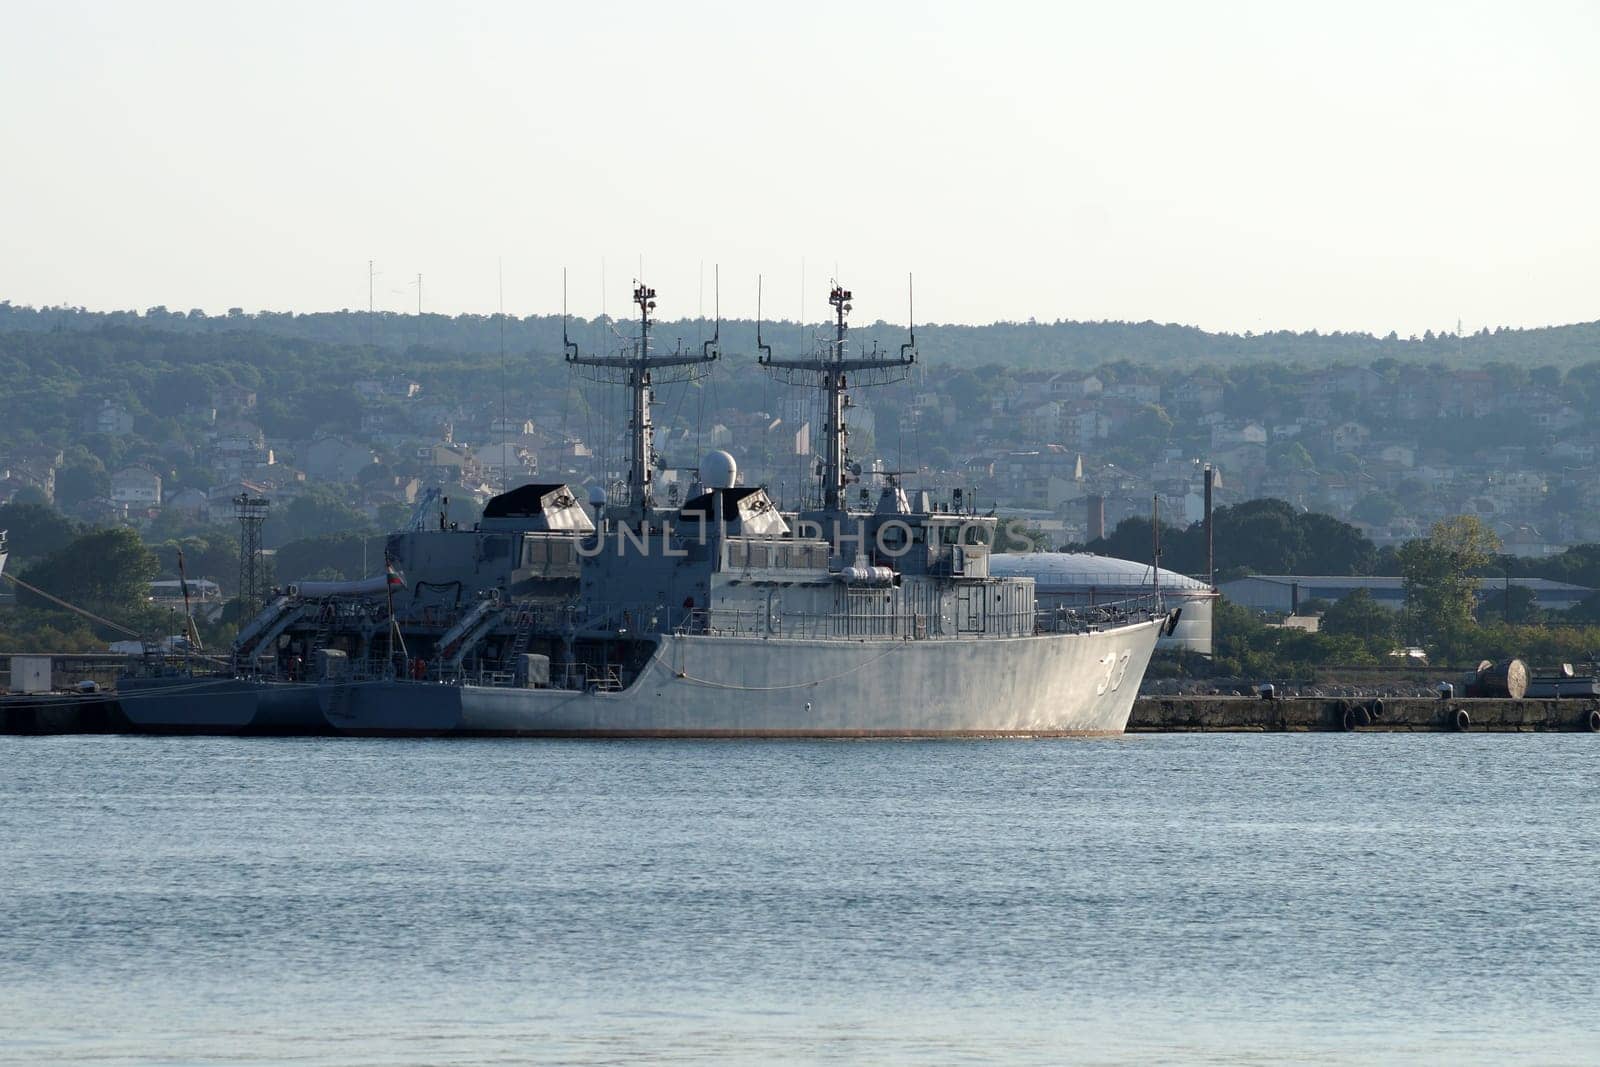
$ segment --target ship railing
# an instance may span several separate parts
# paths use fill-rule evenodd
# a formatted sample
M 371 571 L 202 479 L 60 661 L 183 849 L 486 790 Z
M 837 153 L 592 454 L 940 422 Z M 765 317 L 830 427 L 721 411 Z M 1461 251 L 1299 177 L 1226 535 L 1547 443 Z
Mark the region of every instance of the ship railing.
M 887 613 L 839 612 L 835 613 L 782 613 L 777 617 L 773 631 L 789 637 L 812 639 L 835 639 L 858 640 L 885 639 L 893 640 L 920 639 L 941 636 L 938 618 L 918 613 Z
M 1037 617 L 1032 607 L 1001 611 L 986 607 L 981 613 L 964 615 L 964 607 L 957 603 L 953 624 L 955 636 L 968 638 L 979 636 L 1002 637 L 1014 637 L 1029 636 L 1037 633 Z
M 194 676 L 201 677 L 234 677 L 237 673 L 231 657 L 195 652 L 170 652 L 157 649 L 138 654 L 113 654 L 106 657 L 107 661 L 117 663 L 119 674 L 140 677 Z M 81 669 L 88 671 L 99 668 L 89 666 Z M 85 660 L 94 658 L 85 655 Z
M 594 664 L 577 662 L 566 664 L 562 670 L 552 673 L 550 684 L 551 688 L 563 690 L 599 692 L 614 692 L 623 689 L 621 664 Z
M 561 611 L 563 629 L 614 634 L 650 634 L 680 632 L 692 629 L 696 616 L 703 614 L 689 607 L 674 608 L 657 602 L 629 602 L 631 603 L 600 605 L 586 608 L 578 607 Z
M 1160 596 L 1156 594 L 1146 594 L 1118 601 L 1108 601 L 1092 605 L 1071 607 L 1061 606 L 1038 609 L 1036 615 L 1036 631 L 1040 633 L 1084 633 L 1110 629 L 1156 618 L 1165 611 Z
M 691 629 L 695 633 L 710 636 L 743 636 L 769 632 L 770 615 L 765 607 L 753 606 L 748 608 L 731 608 L 701 609 L 694 612 Z
M 896 612 L 854 611 L 814 613 L 785 611 L 763 604 L 710 608 L 671 608 L 658 604 L 635 604 L 591 610 L 575 620 L 576 629 L 594 632 L 637 634 L 667 633 L 721 637 L 778 636 L 825 640 L 910 640 L 1029 636 L 1033 634 L 1091 632 L 1156 617 L 1162 610 L 1158 596 L 1146 595 L 1088 606 L 1048 608 L 1028 607 L 1007 611 L 956 603 L 948 618 L 936 612 Z
M 757 603 L 744 606 L 677 608 L 656 604 L 633 604 L 592 609 L 575 617 L 575 629 L 588 632 L 725 636 L 774 635 L 918 637 L 938 634 L 938 618 L 922 614 L 889 614 L 866 612 L 814 613 L 788 612 Z M 1031 615 L 1025 627 L 1019 623 L 1021 631 L 1031 625 Z
M 624 688 L 621 664 L 606 664 L 570 663 L 553 671 L 549 683 L 549 689 L 600 692 L 615 692 Z M 514 670 L 482 669 L 439 670 L 430 668 L 425 678 L 417 680 L 434 683 L 497 688 L 522 688 L 526 682 Z
M 1036 616 L 1032 609 L 1003 612 L 988 609 L 962 617 L 959 610 L 950 620 L 933 613 L 854 611 L 817 613 L 774 611 L 758 606 L 697 611 L 690 626 L 684 631 L 713 636 L 777 636 L 823 640 L 929 640 L 982 637 L 1027 636 L 1038 632 Z

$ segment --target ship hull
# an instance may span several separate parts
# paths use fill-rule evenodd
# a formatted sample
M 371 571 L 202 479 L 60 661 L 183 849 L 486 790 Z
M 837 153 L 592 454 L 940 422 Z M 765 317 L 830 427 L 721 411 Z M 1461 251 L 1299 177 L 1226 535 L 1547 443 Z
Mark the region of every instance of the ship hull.
M 386 681 L 319 686 L 317 691 L 327 723 L 336 731 L 349 734 L 598 737 L 898 737 L 1121 734 L 1163 623 L 1152 621 L 1091 633 L 951 641 L 820 641 L 668 635 L 633 685 L 619 692 L 510 688 Z
M 181 677 L 123 678 L 118 683 L 118 704 L 125 718 L 136 728 L 150 731 L 284 734 L 291 735 L 325 734 L 333 732 L 322 713 L 315 685 L 307 683 L 273 682 L 227 677 Z

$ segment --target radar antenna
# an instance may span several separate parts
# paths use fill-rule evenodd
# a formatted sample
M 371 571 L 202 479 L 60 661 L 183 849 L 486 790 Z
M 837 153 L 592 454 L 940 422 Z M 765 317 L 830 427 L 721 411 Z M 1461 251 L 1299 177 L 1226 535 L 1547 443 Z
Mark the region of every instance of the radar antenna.
M 566 358 L 570 361 L 574 357 L 578 356 L 578 346 L 568 338 L 568 315 L 567 302 L 568 298 L 567 291 L 568 287 L 567 270 L 563 267 L 563 303 L 562 317 L 563 347 Z
M 844 512 L 847 483 L 852 476 L 848 460 L 848 430 L 843 416 L 848 403 L 848 379 L 853 378 L 856 386 L 882 385 L 905 379 L 917 357 L 913 321 L 907 343 L 901 345 L 899 356 L 880 355 L 876 349 L 864 355 L 852 357 L 847 354 L 847 316 L 853 308 L 853 293 L 833 280 L 829 297 L 836 319 L 836 333 L 832 342 L 824 342 L 811 357 L 774 359 L 770 347 L 760 342 L 759 281 L 758 286 L 758 363 L 793 384 L 814 385 L 823 391 L 827 404 L 824 456 L 821 469 L 824 511 Z
M 719 347 L 720 337 L 720 265 L 714 265 L 714 310 L 715 320 L 713 337 L 702 344 L 702 355 L 706 362 L 716 359 L 720 353 Z
M 762 326 L 763 322 L 762 309 L 762 294 L 763 278 L 758 273 L 758 289 L 756 335 L 757 348 L 760 354 L 757 361 L 765 365 L 771 362 L 772 350 L 770 345 L 764 343 L 762 339 Z
M 913 275 L 908 272 L 908 341 L 900 346 L 902 358 L 905 362 L 910 363 L 915 361 L 916 349 L 914 311 L 914 298 Z

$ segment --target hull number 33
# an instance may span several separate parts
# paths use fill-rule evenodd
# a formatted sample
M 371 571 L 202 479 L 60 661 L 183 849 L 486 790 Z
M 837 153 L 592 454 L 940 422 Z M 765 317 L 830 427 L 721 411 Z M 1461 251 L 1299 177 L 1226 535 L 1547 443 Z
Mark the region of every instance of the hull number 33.
M 1109 691 L 1114 692 L 1120 687 L 1126 675 L 1131 657 L 1131 650 L 1125 650 L 1119 655 L 1114 652 L 1108 653 L 1100 658 L 1099 662 L 1105 669 L 1104 676 L 1096 688 L 1096 695 L 1100 696 Z

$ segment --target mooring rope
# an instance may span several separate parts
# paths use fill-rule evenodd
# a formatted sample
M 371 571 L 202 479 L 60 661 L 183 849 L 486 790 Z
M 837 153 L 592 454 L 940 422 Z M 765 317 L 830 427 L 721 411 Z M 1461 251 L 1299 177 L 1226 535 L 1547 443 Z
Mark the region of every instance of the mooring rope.
M 20 587 L 46 599 L 76 614 L 126 635 L 143 640 L 143 635 L 108 619 L 73 605 L 57 597 L 27 583 L 11 574 L 0 572 L 0 576 Z

